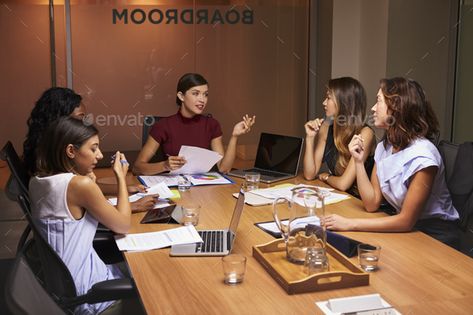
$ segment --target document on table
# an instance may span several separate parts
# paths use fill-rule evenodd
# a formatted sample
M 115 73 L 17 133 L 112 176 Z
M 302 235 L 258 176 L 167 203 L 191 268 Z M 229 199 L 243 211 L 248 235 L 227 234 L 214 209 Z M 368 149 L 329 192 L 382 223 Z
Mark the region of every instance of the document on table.
M 143 176 L 138 177 L 140 181 L 143 185 L 149 186 L 154 185 L 158 183 L 163 183 L 169 187 L 172 186 L 178 186 L 178 180 L 179 176 L 186 176 L 194 186 L 204 185 L 223 184 L 231 184 L 234 182 L 217 172 L 206 172 L 206 173 L 186 175 L 170 175 L 172 174 L 165 175 Z
M 174 186 L 178 186 L 178 183 L 179 175 L 173 175 L 168 174 L 164 175 L 159 175 L 143 176 L 138 176 L 139 181 L 144 185 L 150 187 L 159 183 L 164 182 L 165 185 L 169 187 Z
M 396 315 L 401 314 L 395 309 L 378 294 L 371 294 L 369 295 L 353 296 L 341 298 L 336 298 L 325 301 L 316 302 L 316 305 L 327 315 L 349 314 L 370 315 L 376 315 L 380 314 L 387 315 Z
M 178 169 L 171 171 L 170 174 L 194 174 L 205 173 L 209 171 L 217 162 L 221 160 L 223 156 L 218 153 L 214 151 L 192 146 L 187 146 L 183 145 L 180 150 L 179 155 L 184 157 L 187 163 L 182 167 Z
M 137 193 L 133 195 L 129 196 L 129 202 L 134 202 L 146 196 L 151 195 L 159 194 L 159 199 L 164 199 L 173 197 L 174 195 L 171 191 L 166 185 L 165 183 L 159 183 L 157 184 L 152 186 L 148 188 L 146 193 Z M 116 198 L 109 198 L 108 201 L 114 206 L 118 205 L 117 204 L 118 199 Z M 163 207 L 163 205 L 159 205 L 160 203 L 163 204 L 162 200 L 158 200 L 155 206 L 155 208 Z
M 271 222 L 266 222 L 256 223 L 255 225 L 263 230 L 268 233 L 276 237 L 281 237 L 281 230 L 279 229 L 274 221 L 269 221 Z M 320 226 L 320 219 L 316 216 L 310 216 L 308 217 L 303 217 L 295 219 L 292 223 L 293 226 L 299 226 L 304 227 L 309 224 Z M 280 222 L 284 225 L 288 225 L 289 220 L 283 220 Z
M 173 245 L 194 243 L 203 241 L 193 225 L 189 225 L 178 228 L 155 232 L 120 235 L 115 236 L 116 243 L 120 251 L 143 251 L 167 247 Z
M 272 200 L 277 198 L 284 197 L 290 200 L 292 199 L 292 189 L 300 187 L 313 187 L 319 189 L 323 193 L 324 197 L 324 201 L 326 205 L 336 203 L 350 198 L 350 196 L 345 194 L 341 194 L 333 192 L 334 189 L 317 186 L 310 186 L 301 184 L 303 185 L 293 185 L 281 187 L 274 187 L 254 190 L 250 193 Z M 296 200 L 296 202 L 303 206 L 305 206 L 302 200 Z

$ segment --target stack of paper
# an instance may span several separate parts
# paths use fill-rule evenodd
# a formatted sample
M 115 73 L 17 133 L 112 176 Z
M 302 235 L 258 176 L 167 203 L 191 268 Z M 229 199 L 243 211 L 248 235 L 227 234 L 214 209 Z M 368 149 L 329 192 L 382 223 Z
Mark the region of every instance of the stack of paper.
M 137 193 L 133 195 L 129 196 L 129 202 L 134 202 L 146 196 L 159 194 L 159 199 L 156 203 L 155 208 L 165 207 L 165 206 L 169 205 L 168 201 L 163 199 L 172 198 L 174 195 L 168 187 L 167 187 L 165 183 L 158 183 L 148 188 L 146 193 Z M 114 206 L 116 206 L 118 199 L 116 198 L 109 198 L 108 201 Z
M 378 294 L 373 294 L 369 295 L 365 295 L 331 299 L 327 301 L 316 302 L 316 304 L 324 313 L 333 315 L 338 314 L 347 314 L 370 315 L 376 315 L 380 314 L 387 315 L 396 315 L 401 313 L 396 310 Z
M 156 232 L 121 235 L 114 236 L 119 250 L 124 251 L 143 251 L 167 247 L 173 245 L 194 243 L 203 241 L 193 225 L 189 225 L 182 227 Z
M 181 175 L 187 177 L 194 186 L 201 185 L 229 184 L 234 183 L 230 180 L 217 172 L 206 172 L 208 173 L 185 175 Z M 178 185 L 178 180 L 180 175 L 175 175 L 167 174 L 165 175 L 141 176 L 137 177 L 143 185 L 150 186 L 155 185 L 158 183 L 163 183 L 169 187 Z
M 300 187 L 313 187 L 318 189 L 322 192 L 324 196 L 324 200 L 325 204 L 331 204 L 339 202 L 350 198 L 350 196 L 345 194 L 341 194 L 333 192 L 333 189 L 324 187 L 303 185 L 285 185 L 277 186 L 269 188 L 254 190 L 250 193 L 272 200 L 277 198 L 284 197 L 291 201 L 292 195 L 292 189 Z M 296 201 L 304 207 L 303 200 L 297 200 Z

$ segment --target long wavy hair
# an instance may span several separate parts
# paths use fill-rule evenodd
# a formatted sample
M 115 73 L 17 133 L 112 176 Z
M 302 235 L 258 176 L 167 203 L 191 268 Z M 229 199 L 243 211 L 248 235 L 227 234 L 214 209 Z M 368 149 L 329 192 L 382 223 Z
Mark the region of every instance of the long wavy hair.
M 36 149 L 47 127 L 53 122 L 59 118 L 71 115 L 75 108 L 79 107 L 82 100 L 81 96 L 77 94 L 71 89 L 58 87 L 54 87 L 47 90 L 43 93 L 36 103 L 27 121 L 28 131 L 23 146 L 23 157 L 25 165 L 30 175 L 34 174 L 36 170 Z
M 424 137 L 433 140 L 439 132 L 439 123 L 430 103 L 427 99 L 425 92 L 419 83 L 411 79 L 399 77 L 389 79 L 384 79 L 380 80 L 380 87 L 384 96 L 391 122 L 386 131 L 384 145 L 387 146 L 386 140 L 396 148 L 400 150 L 404 149 L 415 139 Z
M 335 169 L 337 174 L 342 174 L 348 165 L 351 155 L 348 148 L 348 145 L 354 135 L 359 133 L 365 124 L 367 100 L 366 93 L 364 88 L 359 81 L 351 77 L 340 77 L 342 78 L 331 79 L 328 83 L 328 92 L 333 96 L 337 109 L 337 113 L 333 118 L 333 132 L 335 145 L 339 153 Z

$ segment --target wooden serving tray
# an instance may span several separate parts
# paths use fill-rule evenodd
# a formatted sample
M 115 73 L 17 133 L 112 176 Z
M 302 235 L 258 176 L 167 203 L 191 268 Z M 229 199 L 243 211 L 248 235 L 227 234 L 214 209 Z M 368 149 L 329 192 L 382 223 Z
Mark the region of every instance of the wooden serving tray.
M 253 246 L 253 255 L 276 281 L 283 287 L 288 294 L 294 294 L 308 292 L 345 288 L 358 286 L 369 285 L 369 274 L 363 271 L 362 269 L 355 265 L 336 249 L 327 244 L 327 253 L 330 267 L 330 271 L 316 274 L 308 276 L 304 270 L 304 266 L 292 263 L 287 260 L 286 255 L 285 244 L 283 239 L 278 239 L 265 244 Z

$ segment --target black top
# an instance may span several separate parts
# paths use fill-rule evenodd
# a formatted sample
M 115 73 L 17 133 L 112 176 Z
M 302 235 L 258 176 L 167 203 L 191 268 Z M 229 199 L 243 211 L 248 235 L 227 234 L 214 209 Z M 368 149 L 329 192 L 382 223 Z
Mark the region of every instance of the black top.
M 335 167 L 338 159 L 339 153 L 335 145 L 334 140 L 333 129 L 333 125 L 330 125 L 328 130 L 325 148 L 322 162 L 326 163 L 329 169 L 331 174 L 336 176 L 340 176 L 343 174 L 337 174 L 335 171 Z M 370 178 L 374 163 L 374 156 L 370 155 L 365 162 L 364 165 L 368 175 Z M 358 190 L 356 186 L 356 179 L 353 184 L 347 191 L 349 193 L 359 198 Z

